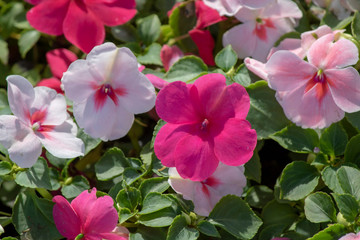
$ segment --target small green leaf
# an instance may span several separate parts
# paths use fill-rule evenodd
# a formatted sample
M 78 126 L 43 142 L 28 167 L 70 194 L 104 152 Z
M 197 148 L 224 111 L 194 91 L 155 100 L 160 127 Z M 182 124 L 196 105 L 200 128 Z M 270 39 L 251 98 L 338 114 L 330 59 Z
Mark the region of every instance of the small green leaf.
M 354 222 L 360 210 L 359 204 L 353 196 L 349 194 L 340 194 L 332 193 L 333 196 L 341 213 L 345 219 L 349 222 Z
M 11 113 L 10 107 L 9 106 L 7 94 L 5 89 L 0 89 L 0 115 L 10 115 Z
M 245 198 L 245 200 L 250 206 L 258 208 L 262 208 L 270 201 L 274 199 L 274 194 L 272 190 L 266 186 L 262 185 L 258 185 L 254 186 L 249 189 Z
M 334 123 L 322 133 L 320 140 L 320 150 L 326 154 L 335 157 L 343 154 L 345 150 L 348 139 L 347 133 L 339 123 Z
M 186 218 L 180 215 L 175 218 L 173 222 L 169 228 L 168 234 L 166 240 L 194 240 L 198 238 L 200 234 L 199 233 L 196 229 L 188 227 L 187 225 Z
M 234 236 L 238 238 L 247 239 L 252 239 L 257 232 L 262 223 L 261 219 L 252 211 L 245 201 L 238 197 L 233 195 L 227 195 L 218 202 L 210 213 L 208 221 L 216 226 L 218 226 L 228 232 Z
M 11 172 L 12 168 L 11 164 L 8 162 L 0 162 L 0 176 L 6 175 L 7 174 Z
M 346 113 L 345 115 L 347 119 L 356 129 L 360 131 L 360 110 L 359 112 L 351 113 Z
M 185 82 L 189 82 L 193 80 L 206 73 L 208 69 L 206 64 L 199 58 L 195 56 L 186 56 L 180 59 L 172 65 L 167 73 L 166 72 L 165 78 L 168 82 L 181 81 Z
M 102 141 L 98 138 L 93 138 L 86 134 L 83 129 L 80 129 L 78 132 L 77 137 L 81 139 L 84 143 L 85 147 L 84 157 L 85 156 L 92 150 L 98 146 L 101 142 Z
M 330 166 L 326 166 L 321 173 L 322 174 L 322 178 L 325 184 L 333 191 L 340 194 L 344 193 L 343 189 L 342 189 L 337 176 L 337 168 Z
M 314 190 L 318 183 L 320 175 L 317 169 L 309 164 L 305 162 L 300 161 L 296 161 L 287 165 L 283 171 L 280 179 L 281 195 L 282 198 L 290 200 L 299 200 L 304 198 Z
M 138 222 L 146 226 L 151 227 L 165 227 L 171 225 L 174 219 L 178 213 L 173 207 L 168 207 L 156 212 L 148 214 L 142 215 L 139 218 Z
M 351 23 L 351 31 L 353 36 L 359 41 L 360 41 L 360 13 L 357 11 L 356 11 L 353 17 L 353 19 Z
M 317 192 L 308 196 L 305 200 L 305 207 L 304 205 L 305 214 L 306 218 L 310 221 L 314 223 L 329 222 L 336 222 L 336 210 L 334 206 L 333 202 L 330 196 L 327 194 L 323 192 Z
M 73 178 L 70 184 L 66 185 L 63 186 L 61 190 L 62 193 L 66 198 L 71 199 L 76 197 L 85 190 L 88 190 L 90 187 L 90 185 L 88 181 L 85 177 L 78 175 Z
M 139 63 L 147 65 L 149 64 L 162 66 L 163 65 L 160 57 L 161 45 L 157 43 L 152 43 L 147 49 L 146 47 L 144 54 L 136 56 Z
M 137 232 L 135 233 L 130 233 L 130 240 L 165 240 L 167 235 L 167 228 L 158 228 L 146 227 L 142 225 L 140 225 L 139 227 L 138 225 Z
M 130 167 L 130 165 L 127 159 L 121 149 L 115 147 L 108 150 L 106 152 L 95 165 L 95 172 L 98 179 L 103 181 L 112 179 L 113 178 L 120 175 L 124 172 L 125 168 Z
M 275 200 L 273 200 L 267 204 L 263 209 L 262 214 L 262 218 L 264 222 L 264 227 L 269 226 L 275 224 L 281 224 L 286 227 L 290 226 L 298 217 L 298 216 L 295 209 L 289 205 L 280 203 Z
M 319 137 L 317 133 L 312 129 L 304 129 L 295 125 L 291 125 L 276 133 L 269 137 L 278 142 L 281 146 L 291 151 L 301 153 L 310 153 L 314 151 L 314 148 L 319 146 Z
M 0 37 L 0 61 L 5 65 L 9 64 L 8 63 L 9 55 L 9 51 L 7 42 L 5 41 Z
M 359 149 L 360 143 L 360 134 L 357 135 L 351 138 L 346 147 L 344 157 L 345 162 L 350 162 L 356 164 L 359 168 L 360 166 L 360 147 Z
M 125 169 L 123 174 L 123 178 L 128 186 L 129 185 L 130 185 L 143 176 L 143 174 L 138 172 L 136 169 L 130 167 Z
M 29 30 L 31 31 L 26 31 L 26 32 L 22 34 L 18 42 L 19 48 L 22 58 L 26 58 L 25 57 L 27 53 L 36 43 L 39 39 L 41 34 L 40 33 L 39 31 L 35 30 Z
M 149 193 L 145 198 L 142 205 L 143 205 L 143 207 L 141 211 L 140 210 L 139 215 L 142 215 L 152 213 L 171 206 L 173 202 L 170 198 L 166 196 L 156 192 L 151 192 L 153 193 Z
M 266 240 L 275 238 L 281 235 L 282 232 L 284 231 L 285 227 L 283 224 L 271 224 L 273 225 L 269 225 L 263 228 L 259 235 L 259 240 Z
M 247 178 L 255 181 L 259 183 L 261 182 L 261 165 L 260 158 L 257 151 L 254 151 L 254 153 L 251 159 L 244 165 L 245 169 L 245 171 L 244 173 Z
M 119 211 L 119 220 L 120 224 L 125 222 L 126 221 L 130 218 L 136 215 L 137 211 L 133 212 L 131 212 L 131 210 L 127 208 L 120 208 Z
M 341 166 L 337 171 L 337 177 L 339 181 L 340 185 L 344 192 L 353 195 L 359 202 L 360 198 L 360 172 L 358 169 L 348 166 Z
M 111 32 L 114 37 L 119 40 L 125 42 L 134 42 L 136 41 L 138 37 L 137 32 L 135 27 L 128 23 L 125 24 L 117 26 L 111 28 Z
M 335 240 L 339 239 L 347 233 L 345 226 L 341 224 L 334 224 L 332 225 L 331 225 L 325 229 L 314 235 L 313 237 L 307 239 L 310 240 Z
M 219 52 L 215 57 L 215 61 L 216 65 L 226 72 L 228 72 L 236 63 L 238 59 L 236 52 L 232 49 L 231 45 L 228 45 L 220 51 Z
M 159 38 L 160 34 L 160 29 L 161 23 L 157 15 L 153 14 L 139 20 L 137 30 L 138 28 L 138 32 L 140 39 L 142 39 L 146 45 L 149 45 L 154 42 Z
M 251 76 L 250 78 L 249 72 L 245 65 L 246 64 L 241 64 L 237 69 L 235 73 L 232 77 L 233 81 L 240 84 L 241 85 L 245 87 L 248 87 L 251 83 Z
M 116 198 L 116 201 L 119 207 L 123 208 L 127 208 L 133 212 L 140 203 L 141 199 L 141 194 L 139 190 L 135 188 L 131 187 L 127 187 L 127 188 L 120 190 Z
M 197 227 L 200 232 L 208 236 L 215 237 L 219 238 L 220 236 L 220 235 L 215 226 L 207 221 L 203 220 L 198 223 Z
M 162 193 L 168 189 L 169 187 L 168 178 L 162 177 L 157 177 L 155 178 L 150 178 L 143 181 L 142 182 L 139 188 L 140 192 L 144 199 L 149 193 L 154 192 Z

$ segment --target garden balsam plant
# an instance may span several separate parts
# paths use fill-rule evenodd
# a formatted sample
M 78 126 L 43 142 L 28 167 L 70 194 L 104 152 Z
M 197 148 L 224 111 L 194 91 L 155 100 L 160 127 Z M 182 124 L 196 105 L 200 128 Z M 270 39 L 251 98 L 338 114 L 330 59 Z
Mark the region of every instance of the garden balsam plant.
M 186 0 L 57 0 L 0 0 L 0 235 L 3 240 L 27 239 L 42 240 L 78 239 L 89 240 L 214 240 L 218 239 L 295 240 L 343 240 L 360 239 L 360 95 L 359 57 L 360 45 L 360 4 L 353 0 Z

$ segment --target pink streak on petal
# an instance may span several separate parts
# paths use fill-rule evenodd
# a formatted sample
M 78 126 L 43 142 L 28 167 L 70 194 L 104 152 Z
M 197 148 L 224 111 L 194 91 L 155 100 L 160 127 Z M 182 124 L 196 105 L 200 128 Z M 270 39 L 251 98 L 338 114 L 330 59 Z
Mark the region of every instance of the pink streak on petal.
M 60 0 L 52 1 L 50 0 L 41 2 L 29 11 L 26 16 L 31 26 L 38 30 L 47 34 L 54 35 L 59 35 L 63 34 L 63 22 L 65 18 L 69 8 L 70 0 Z
M 61 88 L 61 81 L 59 79 L 55 78 L 46 78 L 48 79 L 43 79 L 39 82 L 38 82 L 36 86 L 43 86 L 48 87 L 55 90 L 57 93 L 64 94 L 63 90 Z
M 256 23 L 256 26 L 253 32 L 257 37 L 263 41 L 267 41 L 268 39 L 267 32 L 267 28 L 271 28 L 275 29 L 275 27 L 271 20 L 272 19 L 261 19 L 262 23 Z
M 108 100 L 107 96 L 108 97 L 112 100 L 116 107 L 117 105 L 118 107 L 119 101 L 118 96 L 122 96 L 126 95 L 126 90 L 125 90 L 121 88 L 113 89 L 111 85 L 107 84 L 103 84 L 95 93 L 95 110 L 97 111 L 104 106 L 106 100 L 107 101 Z
M 213 48 L 214 50 L 215 43 L 213 39 L 209 30 L 204 30 L 194 29 L 190 31 L 189 32 L 190 36 L 193 41 L 197 45 L 199 53 L 200 56 L 207 65 L 214 66 L 215 64 L 213 53 Z
M 50 51 L 46 53 L 46 58 L 53 76 L 59 80 L 61 79 L 64 72 L 66 72 L 70 64 L 76 60 L 77 60 L 77 56 L 72 52 L 66 49 L 62 48 L 58 49 L 55 49 Z
M 31 124 L 33 124 L 37 122 L 39 122 L 41 124 L 44 120 L 45 119 L 47 114 L 47 110 L 45 109 L 43 110 L 38 110 L 34 112 L 31 116 L 30 120 Z
M 64 197 L 60 196 L 55 196 L 52 201 L 56 203 L 55 204 L 53 208 L 53 216 L 55 224 L 57 228 L 61 235 L 67 238 L 71 239 L 75 239 L 77 235 L 81 233 L 81 223 L 79 218 L 77 214 L 66 199 Z
M 168 71 L 171 66 L 178 60 L 185 55 L 183 53 L 180 49 L 180 48 L 175 45 L 174 46 L 164 45 L 161 49 L 160 53 L 160 57 L 166 71 Z

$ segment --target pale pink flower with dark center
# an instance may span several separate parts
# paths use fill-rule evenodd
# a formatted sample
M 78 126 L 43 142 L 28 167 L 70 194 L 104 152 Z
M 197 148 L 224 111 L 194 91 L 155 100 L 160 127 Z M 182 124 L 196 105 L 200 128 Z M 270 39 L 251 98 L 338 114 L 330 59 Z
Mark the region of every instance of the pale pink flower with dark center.
M 40 31 L 52 35 L 64 35 L 67 40 L 87 53 L 95 46 L 103 43 L 105 36 L 105 32 L 104 25 L 109 26 L 115 26 L 123 24 L 133 18 L 136 13 L 136 4 L 135 0 L 55 0 L 28 0 L 28 2 L 36 4 L 27 14 L 27 19 L 32 27 Z
M 74 102 L 73 109 L 75 118 L 79 126 L 84 129 L 85 133 L 95 138 L 100 138 L 105 141 L 118 139 L 126 135 L 133 123 L 134 119 L 134 114 L 144 113 L 150 110 L 154 107 L 156 97 L 154 88 L 148 79 L 138 69 L 138 63 L 133 53 L 127 48 L 117 48 L 113 43 L 106 43 L 94 48 L 87 56 L 86 60 L 78 60 L 72 63 L 67 72 L 63 74 L 62 82 L 64 86 L 66 96 Z
M 245 119 L 249 110 L 250 104 L 249 97 L 244 87 L 237 83 L 227 86 L 225 77 L 223 75 L 214 73 L 205 75 L 199 78 L 192 84 L 187 84 L 178 81 L 169 84 L 159 91 L 156 102 L 156 110 L 160 118 L 167 122 L 160 130 L 157 135 L 155 140 L 154 149 L 156 155 L 161 160 L 162 164 L 168 167 L 175 167 L 181 176 L 196 181 L 202 181 L 212 175 L 220 162 L 228 165 L 235 166 L 241 165 L 249 161 L 253 154 L 257 139 L 255 130 L 251 129 L 250 123 Z
M 295 20 L 302 17 L 302 13 L 294 1 L 286 0 L 279 0 L 263 8 L 256 9 L 252 9 L 244 7 L 237 12 L 235 16 L 242 23 L 232 28 L 223 35 L 223 46 L 231 45 L 232 47 L 241 59 L 251 56 L 255 59 L 264 62 L 270 50 L 278 39 L 284 34 L 294 30 Z
M 276 96 L 285 113 L 288 118 L 299 126 L 306 128 L 323 128 L 327 127 L 331 124 L 340 120 L 344 117 L 344 112 L 355 112 L 360 110 L 360 76 L 356 69 L 348 66 L 358 63 L 358 50 L 354 43 L 349 40 L 341 38 L 334 42 L 334 34 L 327 34 L 314 42 L 311 46 L 307 53 L 308 63 L 290 51 L 278 51 L 273 54 L 266 65 L 266 71 L 268 75 L 268 83 L 271 88 L 277 91 Z
M 247 182 L 244 173 L 244 166 L 230 166 L 220 163 L 215 172 L 208 178 L 202 181 L 191 181 L 191 180 L 182 178 L 178 173 L 175 168 L 169 168 L 169 178 L 168 182 L 175 191 L 183 196 L 184 199 L 193 201 L 194 205 L 194 212 L 203 216 L 208 216 L 211 211 L 219 200 L 226 195 L 231 194 L 241 196 L 243 192 L 243 188 L 245 187 Z
M 31 167 L 39 157 L 42 151 L 42 145 L 53 155 L 60 158 L 73 158 L 84 154 L 84 143 L 80 139 L 75 137 L 77 133 L 77 127 L 66 111 L 66 102 L 64 96 L 57 94 L 55 90 L 45 87 L 33 87 L 26 79 L 20 76 L 14 75 L 7 77 L 8 87 L 8 98 L 10 107 L 14 115 L 0 115 L 0 142 L 4 147 L 8 149 L 10 159 L 23 168 Z
M 78 237 L 83 240 L 100 240 L 104 239 L 111 240 L 127 240 L 128 238 L 120 235 L 116 232 L 113 232 L 116 228 L 118 221 L 118 213 L 113 205 L 114 203 L 111 197 L 109 196 L 96 197 L 96 190 L 94 187 L 89 194 L 88 190 L 84 191 L 71 202 L 71 204 L 63 197 L 59 195 L 53 198 L 53 202 L 55 202 L 53 209 L 53 216 L 55 224 L 60 234 L 70 240 L 72 240 Z

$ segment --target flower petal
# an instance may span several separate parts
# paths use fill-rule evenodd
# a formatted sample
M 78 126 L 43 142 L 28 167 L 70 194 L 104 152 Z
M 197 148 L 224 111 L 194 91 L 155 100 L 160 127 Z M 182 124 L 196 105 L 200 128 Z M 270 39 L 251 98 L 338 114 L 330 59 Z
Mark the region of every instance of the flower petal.
M 91 211 L 93 208 L 95 204 L 97 199 L 96 194 L 96 188 L 94 188 L 90 190 L 90 192 L 86 190 L 79 194 L 71 203 L 71 207 L 73 208 L 77 215 L 81 224 L 82 229 L 86 222 L 86 221 L 91 213 Z
M 61 83 L 60 79 L 54 78 L 54 77 L 52 78 L 42 79 L 41 81 L 36 84 L 36 86 L 42 86 L 47 87 L 53 89 L 58 93 L 63 94 L 63 90 L 61 88 Z
M 171 66 L 179 59 L 184 56 L 184 55 L 180 48 L 175 45 L 174 46 L 170 46 L 165 44 L 161 49 L 160 53 L 160 57 L 166 71 L 168 71 Z
M 206 5 L 204 2 L 200 1 L 196 1 L 195 4 L 196 10 L 197 22 L 195 28 L 200 29 L 202 29 L 216 23 L 226 19 L 227 18 L 222 18 L 216 10 Z
M 270 5 L 265 8 L 261 15 L 261 16 L 265 18 L 269 17 L 274 18 L 279 18 L 283 19 L 288 18 L 300 18 L 302 17 L 302 13 L 301 11 L 295 2 L 286 0 L 278 0 L 272 2 L 274 3 Z M 248 0 L 246 1 L 250 1 L 252 0 Z
M 264 80 L 268 80 L 267 72 L 266 71 L 265 64 L 257 60 L 250 58 L 245 58 L 244 61 L 245 64 L 248 69 L 255 74 L 260 77 L 260 78 Z
M 222 15 L 233 16 L 242 6 L 242 1 L 240 0 L 204 0 L 204 3 L 208 6 L 212 8 L 217 10 L 221 16 Z
M 0 115 L 0 142 L 6 149 L 10 148 L 13 143 L 17 141 L 22 141 L 30 131 L 28 127 L 23 124 L 16 116 L 10 115 Z
M 356 69 L 352 68 L 353 67 L 349 67 L 344 69 L 333 69 L 325 70 L 324 73 L 327 77 L 328 85 L 336 105 L 340 107 L 343 111 L 353 113 L 351 112 L 356 112 L 360 110 L 360 78 L 359 74 Z
M 235 166 L 244 164 L 250 160 L 252 156 L 257 142 L 257 137 L 256 132 L 253 128 L 252 130 L 249 121 L 234 118 L 230 118 L 224 125 L 215 125 L 211 130 L 217 134 L 214 137 L 214 151 L 217 158 L 222 162 L 228 165 Z M 221 130 L 217 129 L 221 127 Z M 216 133 L 221 132 L 218 134 Z
M 244 174 L 244 167 L 243 165 L 239 166 L 229 166 L 224 164 L 220 162 L 218 167 L 214 173 L 211 177 L 215 179 L 220 183 L 214 186 L 210 186 L 215 190 L 216 190 L 217 195 L 221 197 L 231 194 L 238 196 L 241 196 L 243 192 L 244 187 L 247 185 L 247 180 Z
M 280 50 L 287 50 L 294 53 L 302 59 L 306 56 L 306 51 L 301 45 L 301 41 L 300 39 L 286 38 L 276 47 L 271 48 L 271 49 L 267 58 L 269 59 L 271 56 L 271 55 Z
M 160 89 L 164 88 L 169 82 L 166 81 L 161 78 L 156 76 L 157 75 L 151 74 L 147 74 L 145 75 L 153 85 L 155 88 Z
M 103 239 L 110 240 L 127 240 L 130 238 L 126 237 L 120 236 L 115 233 L 102 233 L 98 235 Z M 98 239 L 99 238 L 95 239 L 98 240 Z
M 28 11 L 26 16 L 31 26 L 38 30 L 47 34 L 54 35 L 59 35 L 63 34 L 63 22 L 67 13 L 69 8 L 70 0 L 58 0 L 54 1 L 50 0 L 46 0 L 48 1 L 43 1 Z
M 207 65 L 214 66 L 215 64 L 213 53 L 213 50 L 215 46 L 215 43 L 213 38 L 209 30 L 206 30 L 194 29 L 189 31 L 189 35 L 196 45 L 198 49 L 199 53 L 199 55 L 202 59 Z
M 64 48 L 59 48 L 61 49 L 55 49 L 50 51 L 46 53 L 46 58 L 49 65 L 51 71 L 54 77 L 60 80 L 61 79 L 64 72 L 66 72 L 70 64 L 76 60 L 77 60 L 77 56 L 72 52 Z
M 53 198 L 53 202 L 55 202 L 55 204 L 53 208 L 53 214 L 54 222 L 57 228 L 61 235 L 69 239 L 75 239 L 77 235 L 81 233 L 81 223 L 79 218 L 76 213 L 67 200 L 63 197 L 58 195 Z
M 91 12 L 87 11 L 86 7 L 82 1 L 71 1 L 68 8 L 72 10 L 68 12 L 63 23 L 63 31 L 66 38 L 68 40 L 76 46 L 86 53 L 89 53 L 93 47 L 102 43 L 103 43 L 105 36 L 105 32 L 104 27 L 101 21 Z

